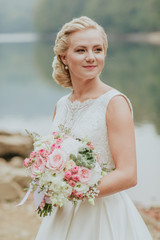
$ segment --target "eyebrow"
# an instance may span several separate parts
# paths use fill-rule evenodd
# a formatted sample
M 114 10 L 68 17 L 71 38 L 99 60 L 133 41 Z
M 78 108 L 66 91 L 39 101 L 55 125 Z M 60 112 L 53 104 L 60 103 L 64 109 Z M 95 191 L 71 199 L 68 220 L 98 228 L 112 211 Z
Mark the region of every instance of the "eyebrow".
M 86 48 L 86 46 L 80 45 L 78 46 L 74 47 L 76 48 Z M 103 45 L 99 44 L 95 45 L 92 47 L 103 47 Z

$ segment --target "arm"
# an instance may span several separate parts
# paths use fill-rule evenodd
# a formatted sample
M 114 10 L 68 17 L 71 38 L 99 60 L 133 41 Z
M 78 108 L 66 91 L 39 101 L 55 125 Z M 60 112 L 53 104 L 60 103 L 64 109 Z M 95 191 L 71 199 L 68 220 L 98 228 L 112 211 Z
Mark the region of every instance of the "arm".
M 52 122 L 54 120 L 56 113 L 56 109 L 57 105 L 55 105 L 55 107 L 53 117 Z
M 106 121 L 108 132 L 108 139 L 112 157 L 116 168 L 114 171 L 103 177 L 99 185 L 98 190 L 100 190 L 99 197 L 110 195 L 123 190 L 127 189 L 136 185 L 137 181 L 137 173 L 136 154 L 135 139 L 134 130 L 134 126 L 131 113 L 127 101 L 121 96 L 117 96 L 112 98 L 108 106 L 106 114 Z

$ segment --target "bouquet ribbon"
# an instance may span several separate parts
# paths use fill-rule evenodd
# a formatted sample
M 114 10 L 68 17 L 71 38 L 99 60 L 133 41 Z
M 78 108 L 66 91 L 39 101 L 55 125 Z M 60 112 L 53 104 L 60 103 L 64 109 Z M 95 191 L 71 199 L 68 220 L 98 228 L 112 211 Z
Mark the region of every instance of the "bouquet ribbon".
M 36 208 L 37 210 L 39 206 L 45 195 L 43 191 L 40 191 L 40 189 L 38 186 L 37 188 L 34 192 L 34 200 Z M 24 204 L 28 198 L 30 194 L 31 193 L 33 188 L 31 184 L 30 184 L 29 188 L 26 194 L 20 203 L 15 206 L 20 206 Z

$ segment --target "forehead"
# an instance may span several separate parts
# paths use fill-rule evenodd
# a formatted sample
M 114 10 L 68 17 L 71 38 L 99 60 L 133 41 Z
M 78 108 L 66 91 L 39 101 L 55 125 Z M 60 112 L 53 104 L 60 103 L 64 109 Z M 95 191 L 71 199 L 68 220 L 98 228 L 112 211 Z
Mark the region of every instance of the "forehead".
M 80 30 L 73 33 L 69 36 L 69 47 L 75 47 L 81 45 L 79 46 L 96 45 L 103 45 L 103 41 L 102 34 L 96 29 L 87 29 L 85 30 Z

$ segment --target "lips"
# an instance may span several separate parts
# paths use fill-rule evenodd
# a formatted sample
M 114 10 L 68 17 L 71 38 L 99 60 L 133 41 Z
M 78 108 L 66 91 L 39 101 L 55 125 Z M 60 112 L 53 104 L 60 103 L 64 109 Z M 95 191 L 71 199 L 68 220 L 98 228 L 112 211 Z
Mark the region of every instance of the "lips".
M 89 69 L 93 69 L 97 66 L 93 65 L 86 65 L 88 66 L 84 66 L 84 68 Z

